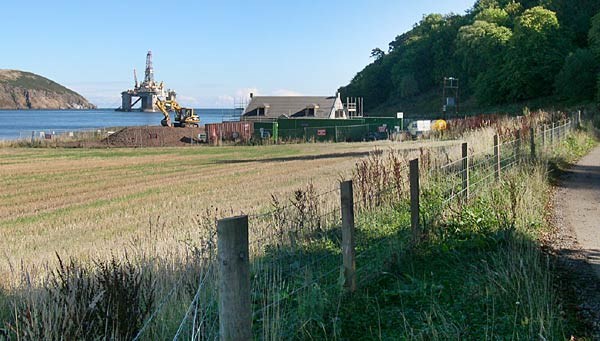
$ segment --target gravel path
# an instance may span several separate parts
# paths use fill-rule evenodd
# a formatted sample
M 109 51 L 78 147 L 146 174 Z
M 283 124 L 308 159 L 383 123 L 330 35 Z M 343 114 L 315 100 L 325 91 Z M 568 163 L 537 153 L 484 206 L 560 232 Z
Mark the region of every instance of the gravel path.
M 600 148 L 596 148 L 589 154 L 585 157 L 571 170 L 569 175 L 565 178 L 562 184 L 564 196 L 564 202 L 563 209 L 565 213 L 566 220 L 573 228 L 576 234 L 577 239 L 584 253 L 599 279 L 600 279 Z
M 553 222 L 556 228 L 550 242 L 552 250 L 558 257 L 558 265 L 562 274 L 563 288 L 569 292 L 577 302 L 577 309 L 581 318 L 588 323 L 592 340 L 600 340 L 600 146 L 577 163 L 562 180 L 560 186 L 556 191 L 553 202 L 554 207 Z

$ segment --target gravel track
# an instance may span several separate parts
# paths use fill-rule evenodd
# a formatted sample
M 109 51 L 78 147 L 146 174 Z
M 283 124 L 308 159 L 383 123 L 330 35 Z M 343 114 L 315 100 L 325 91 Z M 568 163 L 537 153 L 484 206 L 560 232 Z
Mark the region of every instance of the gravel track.
M 578 299 L 576 308 L 581 318 L 588 323 L 592 339 L 600 341 L 600 146 L 578 162 L 566 175 L 561 181 L 560 187 L 556 191 L 553 202 L 554 207 L 553 222 L 556 228 L 551 244 L 552 251 L 558 256 L 558 264 L 564 289 L 568 291 Z

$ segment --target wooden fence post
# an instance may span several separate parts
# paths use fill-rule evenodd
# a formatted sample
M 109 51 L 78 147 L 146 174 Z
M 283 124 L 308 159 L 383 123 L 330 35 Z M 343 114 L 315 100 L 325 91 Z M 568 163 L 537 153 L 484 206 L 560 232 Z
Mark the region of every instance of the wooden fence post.
M 563 138 L 564 126 L 564 121 L 562 121 L 558 123 L 557 132 L 557 142 L 559 143 L 561 142 Z
M 554 144 L 555 136 L 555 122 L 552 122 L 552 127 L 550 131 L 550 145 L 553 146 Z
M 420 214 L 420 205 L 419 162 L 418 158 L 416 159 L 410 160 L 409 166 L 410 190 L 411 212 L 411 222 L 412 240 L 413 246 L 418 245 L 421 239 Z
M 356 290 L 356 275 L 355 252 L 355 229 L 354 212 L 353 189 L 353 184 L 351 180 L 340 183 L 342 219 L 342 248 L 344 272 L 345 279 L 344 286 L 348 292 L 353 292 Z
M 468 142 L 463 142 L 462 145 L 462 187 L 463 195 L 465 202 L 469 199 L 470 195 L 469 190 L 469 170 L 468 147 Z
M 531 154 L 531 158 L 534 159 L 536 158 L 536 153 L 535 134 L 535 128 L 531 127 L 530 130 L 530 144 Z
M 494 138 L 494 162 L 495 176 L 496 180 L 500 180 L 501 163 L 500 152 L 499 137 L 496 133 L 493 138 Z
M 217 225 L 217 236 L 219 271 L 219 319 L 220 337 L 222 341 L 252 340 L 252 316 L 249 261 L 248 216 L 243 216 L 218 220 Z
M 578 110 L 577 120 L 576 123 L 576 127 L 577 129 L 581 128 L 581 110 Z
M 543 124 L 542 127 L 542 147 L 545 148 L 546 146 L 546 129 L 547 125 L 545 124 Z
M 519 129 L 516 133 L 515 148 L 514 152 L 515 154 L 515 159 L 518 161 L 520 161 L 521 148 L 521 132 Z

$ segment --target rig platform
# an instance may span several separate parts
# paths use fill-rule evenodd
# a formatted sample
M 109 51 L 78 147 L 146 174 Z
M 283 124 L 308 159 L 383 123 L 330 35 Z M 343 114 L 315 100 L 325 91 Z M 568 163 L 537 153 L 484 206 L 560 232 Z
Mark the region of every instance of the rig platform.
M 122 102 L 121 107 L 115 110 L 129 112 L 133 111 L 154 112 L 160 111 L 156 105 L 157 98 L 165 98 L 173 100 L 175 99 L 176 95 L 175 91 L 170 90 L 166 90 L 163 82 L 158 83 L 154 79 L 154 71 L 152 61 L 152 52 L 148 51 L 146 58 L 146 65 L 144 81 L 142 83 L 138 83 L 136 71 L 134 68 L 134 88 L 121 92 Z M 141 106 L 138 108 L 134 108 L 135 105 L 141 101 Z

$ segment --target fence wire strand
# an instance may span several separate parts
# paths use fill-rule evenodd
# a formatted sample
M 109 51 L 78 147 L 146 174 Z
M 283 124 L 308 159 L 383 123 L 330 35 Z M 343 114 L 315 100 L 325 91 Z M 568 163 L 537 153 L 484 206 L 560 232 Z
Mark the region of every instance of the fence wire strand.
M 323 192 L 311 195 L 310 199 L 319 201 L 318 209 L 309 218 L 314 220 L 318 228 L 310 227 L 305 231 L 294 228 L 296 222 L 291 218 L 283 223 L 277 221 L 278 215 L 299 209 L 293 202 L 262 213 L 248 215 L 253 227 L 250 246 L 255 251 L 263 249 L 253 256 L 252 271 L 256 276 L 251 280 L 266 291 L 259 309 L 255 306 L 252 313 L 254 318 L 281 306 L 284 302 L 295 299 L 299 293 L 316 284 L 325 291 L 336 287 L 340 289 L 343 268 L 340 261 L 342 257 L 341 250 L 333 253 L 327 249 L 324 255 L 315 255 L 312 249 L 304 247 L 320 242 L 327 243 L 333 241 L 339 245 L 342 212 L 339 198 L 332 199 L 335 193 L 340 193 L 340 187 Z M 490 179 L 502 176 L 502 172 L 508 170 L 526 159 L 526 153 L 535 147 L 540 153 L 546 153 L 549 148 L 567 137 L 572 127 L 569 122 L 549 129 L 542 128 L 532 140 L 535 144 L 531 146 L 528 134 L 516 135 L 520 138 L 500 142 L 497 147 L 487 148 L 422 172 L 425 186 L 429 180 L 442 185 L 441 210 L 436 214 L 443 215 L 448 206 L 458 199 L 464 200 L 475 198 L 488 186 L 498 183 Z M 370 193 L 354 191 L 353 206 L 356 218 L 370 211 L 375 212 L 380 206 L 408 199 L 409 182 L 406 176 L 409 166 L 405 164 L 401 169 L 403 175 L 401 183 L 393 183 Z M 368 240 L 356 247 L 355 261 L 358 259 L 356 273 L 361 284 L 369 275 L 362 276 L 380 265 L 375 261 L 371 262 L 367 261 L 374 253 L 382 252 L 400 241 L 393 239 L 395 235 L 381 235 L 379 240 Z M 174 339 L 178 338 L 184 329 L 184 324 L 194 311 L 194 326 L 191 333 L 195 335 L 196 312 L 201 290 L 208 274 L 200 282 L 193 300 L 188 307 Z M 278 250 L 278 256 L 265 256 L 265 249 L 268 245 L 280 248 L 290 248 L 289 252 Z M 137 340 L 167 300 L 163 299 L 157 310 L 147 320 L 134 340 Z M 283 265 L 290 259 L 295 259 L 300 265 L 284 269 Z M 300 233 L 297 241 L 288 241 L 286 235 L 292 233 Z M 284 290 L 289 289 L 283 296 L 273 295 L 269 290 Z M 356 230 L 367 229 L 362 222 L 357 219 Z M 327 271 L 319 271 L 321 267 L 337 264 Z M 276 289 L 269 289 L 270 281 L 278 282 Z M 166 296 L 171 297 L 178 284 Z M 306 276 L 304 281 L 300 282 L 302 275 Z M 266 232 L 258 233 L 259 227 Z M 386 198 L 390 193 L 394 197 Z M 317 271 L 319 276 L 312 276 Z M 339 272 L 339 277 L 332 276 Z

